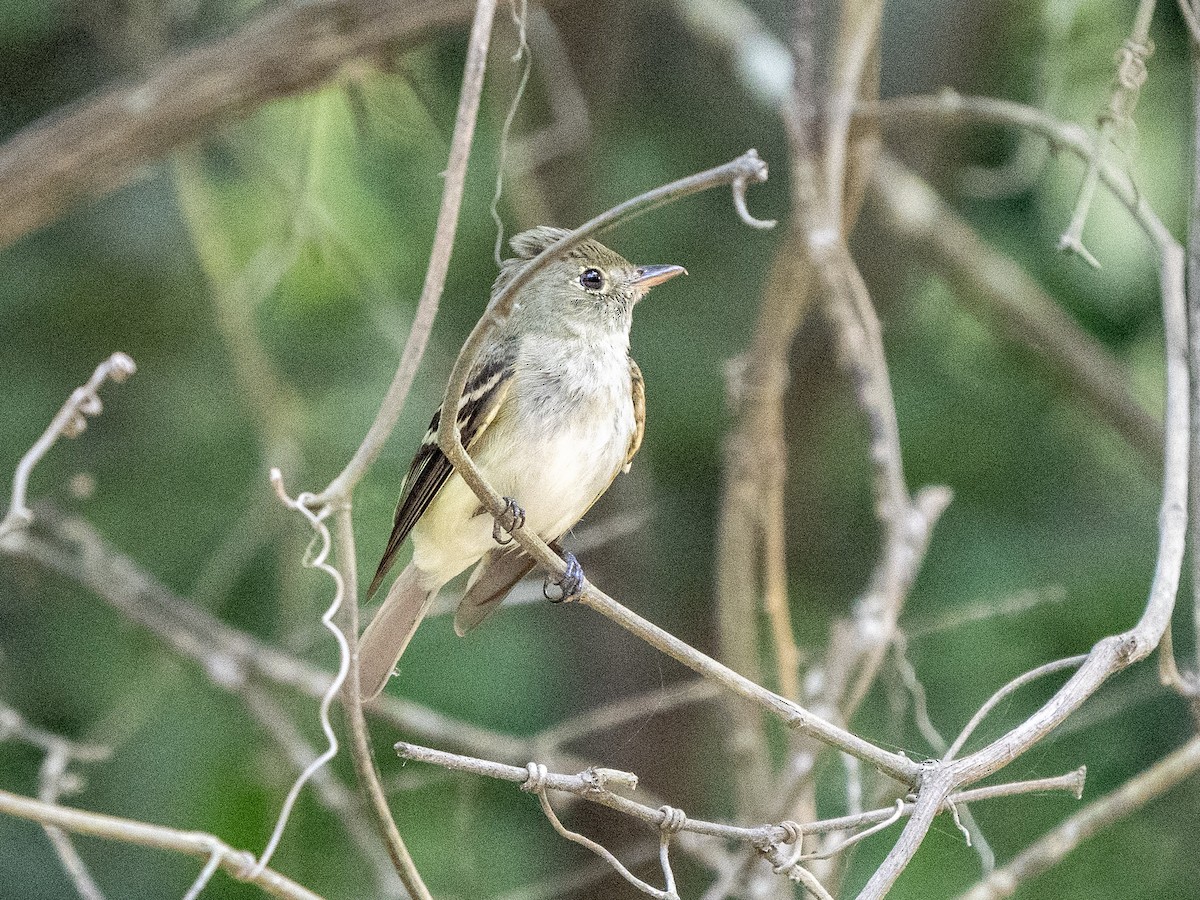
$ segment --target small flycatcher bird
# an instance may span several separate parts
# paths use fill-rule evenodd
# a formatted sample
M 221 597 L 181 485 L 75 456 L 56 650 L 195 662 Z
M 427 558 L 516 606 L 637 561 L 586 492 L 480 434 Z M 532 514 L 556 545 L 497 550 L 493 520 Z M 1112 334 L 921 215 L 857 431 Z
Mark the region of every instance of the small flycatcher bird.
M 587 240 L 541 270 L 518 294 L 507 318 L 480 351 L 456 410 L 463 445 L 490 484 L 508 500 L 512 526 L 525 525 L 551 544 L 574 526 L 622 470 L 626 472 L 643 439 L 645 406 L 642 373 L 628 353 L 633 307 L 652 287 L 686 271 L 677 265 L 636 266 L 595 240 Z M 371 597 L 388 573 L 405 539 L 412 534 L 413 559 L 393 583 L 382 606 L 362 636 L 360 647 L 361 694 L 365 699 L 379 695 L 437 593 L 449 581 L 475 563 L 454 620 L 460 637 L 485 619 L 535 563 L 517 544 L 503 542 L 499 526 L 438 448 L 439 410 L 414 458 L 402 488 L 390 538 L 367 594 Z M 539 227 L 515 236 L 509 244 L 517 255 L 503 262 L 492 292 L 493 297 L 537 254 L 568 233 L 558 228 Z M 578 592 L 583 574 L 574 557 L 567 553 L 568 572 L 562 586 L 564 598 Z

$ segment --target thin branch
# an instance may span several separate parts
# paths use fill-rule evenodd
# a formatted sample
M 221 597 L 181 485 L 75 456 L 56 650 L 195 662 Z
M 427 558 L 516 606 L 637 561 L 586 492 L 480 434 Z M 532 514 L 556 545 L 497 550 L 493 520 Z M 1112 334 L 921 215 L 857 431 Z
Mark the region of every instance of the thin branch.
M 604 860 L 629 883 L 638 890 L 658 900 L 680 900 L 675 890 L 673 875 L 664 855 L 664 867 L 667 877 L 667 886 L 665 890 L 660 890 L 636 877 L 617 858 L 612 852 L 597 842 L 577 832 L 567 829 L 555 813 L 544 788 L 526 788 L 524 784 L 521 788 L 536 793 L 542 811 L 557 833 L 565 839 L 578 844 L 594 852 Z
M 334 512 L 337 544 L 336 564 L 344 582 L 347 596 L 351 598 L 346 607 L 348 653 L 350 662 L 349 675 L 342 689 L 342 703 L 351 734 L 350 752 L 359 781 L 396 869 L 413 900 L 433 900 L 425 885 L 390 812 L 386 796 L 374 764 L 361 700 L 358 658 L 358 643 L 357 564 L 350 509 L 349 505 L 342 505 Z
M 955 740 L 944 753 L 942 758 L 945 763 L 953 760 L 982 720 L 998 705 L 1020 688 L 1047 675 L 1083 665 L 1087 658 L 1086 653 L 1046 663 L 1031 670 L 1015 678 L 994 693 L 974 715 Z
M 187 831 L 46 803 L 0 789 L 0 813 L 85 835 L 195 856 L 208 860 L 214 857 L 219 858 L 219 867 L 238 880 L 256 885 L 269 895 L 287 900 L 322 900 L 318 895 L 274 870 L 268 869 L 254 875 L 255 859 L 249 852 L 234 849 L 213 835 L 194 831 Z
M 386 0 L 313 0 L 290 3 L 256 20 L 230 36 L 171 58 L 151 70 L 140 84 L 115 87 L 65 113 L 59 110 L 25 128 L 0 148 L 0 249 L 53 221 L 81 200 L 96 198 L 130 183 L 148 164 L 250 114 L 271 101 L 312 90 L 338 76 L 345 64 L 356 58 L 401 50 L 421 41 L 434 29 L 466 20 L 472 7 L 468 0 L 416 0 L 402 5 Z
M 749 827 L 675 816 L 678 831 L 744 843 L 759 847 L 795 843 L 799 836 L 837 832 L 863 827 L 872 827 L 893 818 L 896 808 L 894 804 L 886 808 L 804 824 L 792 822 Z M 612 787 L 636 789 L 638 778 L 631 772 L 593 767 L 573 776 L 543 771 L 544 766 L 537 770 L 535 786 L 571 794 L 614 810 L 655 829 L 661 829 L 664 819 L 663 807 L 654 808 L 613 792 Z M 518 767 L 402 742 L 394 747 L 401 758 L 522 785 L 529 781 L 535 764 Z M 1065 791 L 1079 797 L 1086 771 L 1079 769 L 1060 776 L 982 787 L 950 794 L 943 809 L 948 812 L 951 805 L 1025 794 Z M 902 815 L 909 815 L 916 804 L 906 799 L 902 804 Z
M 1195 0 L 1178 0 L 1178 7 L 1187 27 L 1193 51 L 1200 49 L 1200 17 Z
M 1108 108 L 1100 117 L 1099 131 L 1093 143 L 1084 180 L 1070 224 L 1059 240 L 1059 250 L 1076 253 L 1097 270 L 1101 265 L 1082 243 L 1083 232 L 1100 179 L 1100 164 L 1115 131 L 1132 129 L 1132 116 L 1142 88 L 1147 78 L 1146 62 L 1155 49 L 1148 35 L 1157 0 L 1140 0 L 1131 34 L 1124 42 L 1118 54 L 1117 86 L 1110 97 Z
M 39 510 L 38 525 L 49 537 L 32 530 L 21 531 L 0 547 L 0 551 L 76 582 L 111 606 L 117 614 L 155 635 L 172 652 L 195 663 L 215 688 L 236 696 L 251 682 L 282 686 L 319 701 L 331 687 L 333 674 L 224 623 L 178 594 L 172 592 L 104 539 L 82 518 L 63 518 L 48 507 Z M 515 761 L 528 759 L 534 749 L 529 740 L 462 721 L 412 701 L 383 694 L 365 707 L 373 717 L 419 739 L 437 741 L 471 752 L 485 750 L 499 758 Z M 581 759 L 562 752 L 555 754 L 555 763 L 570 768 L 587 766 Z M 0 709 L 0 735 L 4 726 Z
M 949 747 L 948 743 L 933 723 L 929 715 L 927 692 L 908 656 L 908 638 L 904 632 L 898 630 L 893 641 L 893 657 L 902 680 L 912 698 L 914 720 L 923 737 L 938 754 L 944 755 Z M 964 833 L 967 845 L 976 851 L 984 872 L 991 872 L 995 867 L 995 855 L 990 843 L 968 806 L 955 804 L 951 807 L 957 824 L 961 818 L 960 828 Z
M 678 707 L 712 699 L 721 693 L 720 686 L 703 679 L 690 679 L 674 685 L 629 698 L 621 699 L 563 720 L 544 730 L 531 740 L 532 745 L 550 748 L 562 747 L 596 732 L 613 730 L 633 721 L 643 720 Z
M 1191 475 L 1193 487 L 1190 497 L 1191 531 L 1191 556 L 1193 623 L 1195 641 L 1196 667 L 1193 675 L 1196 685 L 1200 687 L 1200 526 L 1200 490 L 1194 486 L 1200 484 L 1200 25 L 1197 21 L 1198 8 L 1194 0 L 1179 0 L 1192 38 L 1189 50 L 1192 86 L 1193 141 L 1192 194 L 1188 220 L 1187 251 L 1187 297 L 1189 340 L 1189 362 L 1191 374 Z
M 120 384 L 137 371 L 134 362 L 127 354 L 117 352 L 99 364 L 88 381 L 74 391 L 60 409 L 42 435 L 22 458 L 15 469 L 9 508 L 0 523 L 0 541 L 15 531 L 28 525 L 33 518 L 26 501 L 29 478 L 33 469 L 61 436 L 76 437 L 86 429 L 87 417 L 99 415 L 103 408 L 97 389 L 108 379 Z
M 906 622 L 904 631 L 909 639 L 922 638 L 935 633 L 959 629 L 981 622 L 989 622 L 1002 617 L 1019 615 L 1047 604 L 1061 603 L 1067 599 L 1067 593 L 1061 585 L 1052 585 L 1038 589 L 1028 589 L 995 601 L 980 601 L 957 607 L 935 617 Z
M 0 743 L 11 740 L 17 741 L 37 747 L 46 753 L 63 752 L 69 760 L 84 762 L 99 762 L 108 759 L 112 754 L 111 748 L 96 744 L 75 742 L 54 733 L 48 732 L 31 724 L 16 710 L 0 702 Z
M 311 499 L 314 506 L 324 506 L 349 499 L 356 485 L 379 454 L 397 422 L 426 348 L 444 287 L 454 243 L 468 164 L 486 69 L 487 56 L 497 0 L 478 0 L 471 30 L 441 203 L 435 229 L 435 237 L 417 310 L 395 375 L 368 433 L 348 464 L 326 489 Z
M 1111 793 L 1092 802 L 1065 820 L 1020 853 L 1006 865 L 992 873 L 984 880 L 959 896 L 958 900 L 997 900 L 1011 896 L 1022 885 L 1045 872 L 1062 861 L 1082 843 L 1117 822 L 1135 813 L 1148 803 L 1200 770 L 1200 737 L 1193 737 L 1188 743 Z
M 83 900 L 104 900 L 104 896 L 74 846 L 69 836 L 61 829 L 51 825 L 45 825 L 44 829 L 65 871 Z M 74 779 L 68 776 L 67 768 L 71 759 L 71 747 L 63 741 L 47 753 L 39 773 L 39 801 L 49 804 L 56 804 Z

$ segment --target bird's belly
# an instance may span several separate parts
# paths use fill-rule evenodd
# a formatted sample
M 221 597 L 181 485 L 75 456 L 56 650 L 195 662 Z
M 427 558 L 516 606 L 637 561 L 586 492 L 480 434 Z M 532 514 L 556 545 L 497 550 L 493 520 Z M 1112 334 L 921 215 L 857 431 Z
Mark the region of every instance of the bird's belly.
M 502 496 L 513 498 L 526 512 L 526 526 L 547 540 L 557 538 L 574 525 L 609 484 L 624 461 L 635 426 L 631 403 L 627 408 L 609 403 L 603 416 L 592 415 L 590 410 L 576 410 L 558 422 L 542 419 L 535 422 L 498 421 L 489 429 L 488 440 L 473 456 L 483 475 Z M 457 474 L 449 479 L 413 530 L 414 562 L 434 580 L 444 583 L 466 569 L 495 545 L 492 516 L 481 510 L 477 497 Z

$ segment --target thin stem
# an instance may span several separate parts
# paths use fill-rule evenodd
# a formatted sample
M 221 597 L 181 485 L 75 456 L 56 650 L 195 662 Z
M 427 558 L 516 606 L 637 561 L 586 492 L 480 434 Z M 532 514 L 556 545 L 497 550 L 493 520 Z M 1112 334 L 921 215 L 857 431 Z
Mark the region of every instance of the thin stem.
M 416 313 L 396 372 L 378 412 L 364 439 L 345 468 L 326 489 L 312 499 L 314 507 L 350 499 L 355 486 L 378 456 L 399 418 L 427 345 L 444 287 L 454 242 L 486 68 L 487 55 L 497 0 L 478 0 L 470 35 L 458 108 L 445 177 L 445 182 L 430 259 Z
M 51 825 L 43 825 L 44 829 L 64 869 L 82 900 L 104 900 L 104 895 L 95 882 L 83 860 L 79 855 L 70 838 L 62 829 Z M 46 756 L 39 773 L 39 801 L 56 805 L 64 789 L 64 780 L 71 757 L 71 747 L 60 740 Z
M 97 390 L 107 379 L 121 383 L 137 371 L 134 362 L 126 353 L 117 352 L 99 364 L 87 382 L 73 392 L 57 413 L 48 427 L 21 459 L 14 472 L 9 508 L 0 523 L 0 541 L 19 528 L 27 526 L 33 517 L 27 505 L 27 489 L 32 470 L 61 436 L 75 437 L 85 430 L 87 417 L 98 415 L 103 409 Z
M 63 829 L 75 833 L 163 850 L 178 852 L 209 860 L 215 855 L 220 858 L 220 867 L 237 880 L 254 884 L 272 896 L 289 900 L 321 900 L 319 895 L 271 869 L 252 875 L 255 861 L 252 854 L 232 848 L 213 835 L 194 831 L 187 831 L 46 803 L 0 789 L 0 813 Z
M 360 784 L 367 796 L 368 804 L 401 880 L 414 900 L 433 900 L 427 889 L 390 812 L 386 795 L 376 770 L 361 701 L 358 654 L 358 620 L 356 555 L 350 507 L 344 504 L 334 512 L 334 530 L 337 549 L 335 563 L 345 582 L 346 595 L 349 599 L 345 607 L 347 620 L 346 635 L 349 647 L 350 672 L 342 689 L 342 703 L 351 735 L 350 752 Z
M 1200 681 L 1200 526 L 1200 490 L 1194 486 L 1200 485 L 1200 25 L 1197 21 L 1197 9 L 1192 0 L 1179 0 L 1191 32 L 1190 58 L 1193 98 L 1193 146 L 1192 197 L 1189 211 L 1187 245 L 1187 291 L 1189 362 L 1191 374 L 1191 475 L 1193 487 L 1190 497 L 1191 533 L 1192 591 L 1197 680 Z
M 1035 668 L 1013 679 L 997 691 L 992 696 L 976 713 L 943 755 L 943 761 L 948 762 L 954 759 L 976 728 L 989 713 L 1000 703 L 1021 687 L 1050 674 L 1082 665 L 1087 658 L 1086 653 L 1051 662 Z
M 1101 162 L 1114 131 L 1132 126 L 1131 118 L 1142 86 L 1147 78 L 1145 61 L 1153 52 L 1153 45 L 1148 37 L 1156 0 L 1140 0 L 1130 37 L 1125 41 L 1119 54 L 1120 61 L 1117 76 L 1117 87 L 1110 98 L 1108 109 L 1101 115 L 1099 131 L 1093 143 L 1084 180 L 1070 224 L 1059 241 L 1059 249 L 1076 253 L 1096 269 L 1101 265 L 1082 243 L 1083 232 L 1100 179 Z
M 800 835 L 824 834 L 875 826 L 896 816 L 894 806 L 808 823 L 789 823 L 740 826 L 683 816 L 679 821 L 679 831 L 757 846 L 792 843 Z M 622 813 L 652 828 L 659 829 L 664 821 L 663 808 L 649 806 L 613 792 L 609 786 L 636 789 L 637 777 L 632 773 L 593 767 L 572 776 L 542 770 L 532 764 L 538 771 L 535 786 L 571 794 Z M 514 766 L 399 741 L 394 747 L 401 758 L 521 785 L 531 782 L 531 766 Z M 952 804 L 962 804 L 1024 794 L 1064 791 L 1080 796 L 1086 771 L 1078 769 L 1063 775 L 1002 784 L 956 792 L 949 796 L 943 810 L 948 812 Z M 901 805 L 901 815 L 909 815 L 916 804 L 906 799 Z

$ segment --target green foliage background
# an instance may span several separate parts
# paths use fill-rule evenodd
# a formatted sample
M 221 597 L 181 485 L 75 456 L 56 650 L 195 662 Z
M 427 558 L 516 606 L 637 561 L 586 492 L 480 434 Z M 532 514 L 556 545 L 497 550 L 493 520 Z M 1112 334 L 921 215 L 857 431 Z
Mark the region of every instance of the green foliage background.
M 291 491 L 324 486 L 360 442 L 396 364 L 427 263 L 461 68 L 466 29 L 448 30 L 397 60 L 396 72 L 344 80 L 312 96 L 278 102 L 0 253 L 0 471 L 9 472 L 71 390 L 112 350 L 129 351 L 140 371 L 127 385 L 105 388 L 106 411 L 80 440 L 62 443 L 36 471 L 32 493 L 77 510 L 159 579 L 233 624 L 331 666 L 333 646 L 317 623 L 330 585 L 298 566 L 308 535 L 267 494 L 266 469 L 281 464 Z M 1073 396 L 960 309 L 947 287 L 880 229 L 868 208 L 855 242 L 883 318 L 910 484 L 946 483 L 955 493 L 911 597 L 912 654 L 938 727 L 953 733 L 1002 682 L 1041 662 L 1078 652 L 1137 619 L 1153 567 L 1158 475 Z M 114 760 L 91 768 L 74 805 L 220 835 L 236 847 L 262 848 L 291 775 L 238 704 L 79 587 L 5 559 L 0 566 L 0 698 L 46 729 L 117 744 Z M 742 227 L 725 192 L 710 192 L 626 225 L 610 241 L 632 260 L 686 264 L 691 277 L 659 290 L 639 309 L 632 343 L 648 379 L 649 429 L 639 461 L 589 518 L 636 510 L 647 516 L 637 532 L 583 558 L 589 575 L 639 612 L 705 650 L 713 650 L 713 547 L 726 417 L 722 367 L 745 348 L 778 235 Z M 738 84 L 725 58 L 689 33 L 670 5 L 603 1 L 559 6 L 554 14 L 588 101 L 592 130 L 585 147 L 510 185 L 501 209 L 511 231 L 530 222 L 537 193 L 555 224 L 571 226 L 629 196 L 756 147 L 773 166 L 772 182 L 750 193 L 756 215 L 787 217 L 787 151 L 779 119 Z M 1001 164 L 1017 147 L 1014 136 L 988 130 L 899 130 L 895 141 L 992 243 L 1019 259 L 1071 314 L 1127 365 L 1138 397 L 1158 411 L 1162 392 L 1161 326 L 1152 251 L 1113 202 L 1098 200 L 1086 233 L 1102 273 L 1052 251 L 1070 215 L 1082 167 L 1052 158 L 1027 189 L 993 201 L 960 190 L 965 164 Z M 686 673 L 582 608 L 515 607 L 463 641 L 439 618 L 420 630 L 391 689 L 457 717 L 523 735 L 604 701 L 680 680 Z M 1128 33 L 1132 5 L 1114 1 L 980 4 L 901 0 L 887 5 L 884 95 L 953 87 L 1037 103 L 1064 117 L 1090 123 L 1106 101 L 1114 50 Z M 820 653 L 828 624 L 861 590 L 877 553 L 862 422 L 822 321 L 811 318 L 796 341 L 791 397 L 790 570 L 793 613 L 804 643 Z M 590 861 L 585 852 L 556 838 L 530 799 L 505 786 L 400 767 L 388 749 L 401 735 L 374 728 L 382 772 L 420 778 L 393 802 L 400 826 L 437 897 L 485 898 Z M 502 9 L 449 283 L 429 353 L 394 439 L 355 497 L 361 569 L 374 569 L 399 484 L 463 337 L 482 309 L 494 274 L 490 204 L 501 125 L 518 76 L 508 16 Z M 0 137 L 138 71 L 107 39 L 119 6 L 4 0 L 0 5 Z M 1200 878 L 1194 825 L 1200 788 L 1193 780 L 1089 844 L 1021 897 L 1194 897 Z M 1106 688 L 1070 726 L 1005 771 L 1010 778 L 1048 776 L 1087 763 L 1090 799 L 1155 761 L 1190 735 L 1189 716 L 1144 663 Z M 717 820 L 731 814 L 721 707 L 711 704 L 648 719 L 572 748 L 641 778 L 687 811 Z M 1191 150 L 1187 50 L 1173 4 L 1162 3 L 1154 34 L 1157 50 L 1137 115 L 1137 183 L 1179 238 L 1184 238 Z M 324 810 L 305 794 L 274 864 L 330 899 L 370 896 L 370 871 Z M 110 897 L 179 897 L 199 870 L 194 861 L 82 839 L 81 851 Z M 0 897 L 42 900 L 74 896 L 40 829 L 0 817 Z M 945 897 L 976 879 L 980 863 L 950 823 L 940 823 L 893 896 Z M 1051 796 L 997 801 L 974 811 L 1002 861 L 1073 809 L 1074 800 Z M 919 756 L 929 750 L 906 718 L 897 733 L 882 690 L 857 718 L 858 731 Z M 230 1 L 206 6 L 172 38 L 180 46 L 229 31 L 262 9 Z M 918 631 L 973 604 L 994 604 L 1029 590 L 1062 600 L 945 631 Z M 0 742 L 0 787 L 36 794 L 37 753 Z M 577 822 L 618 850 L 643 833 L 604 813 L 574 811 Z M 1000 708 L 986 734 L 1029 714 L 1054 686 L 1039 683 Z M 526 134 L 549 119 L 537 73 L 517 127 Z M 847 886 L 860 885 L 890 844 L 885 836 L 858 853 Z M 260 341 L 266 367 L 239 378 L 246 335 Z M 782 35 L 787 3 L 765 0 L 751 5 Z M 209 893 L 238 899 L 258 894 L 219 875 Z M 95 495 L 81 501 L 65 487 L 78 472 L 95 478 Z M 315 703 L 290 703 L 316 742 Z M 683 867 L 685 897 L 701 892 L 702 870 Z M 630 896 L 628 887 L 612 881 L 581 896 Z M 1176 626 L 1186 656 L 1191 630 L 1186 601 Z M 239 276 L 254 301 L 230 291 Z M 823 812 L 842 812 L 832 791 Z

